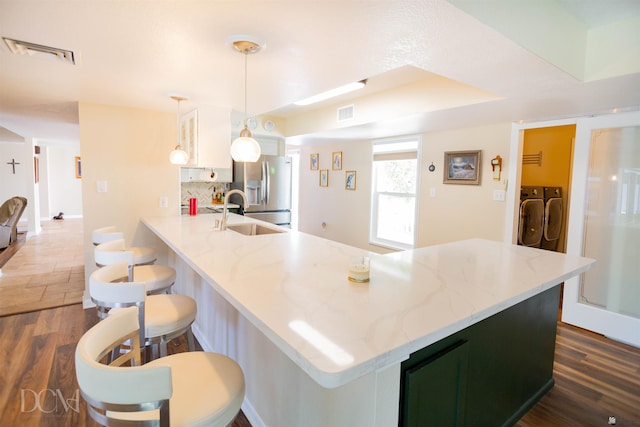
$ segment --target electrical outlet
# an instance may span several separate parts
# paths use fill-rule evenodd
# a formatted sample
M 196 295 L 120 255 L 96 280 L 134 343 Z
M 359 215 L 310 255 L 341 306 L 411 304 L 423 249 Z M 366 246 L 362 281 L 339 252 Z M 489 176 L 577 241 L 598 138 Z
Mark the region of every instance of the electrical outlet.
M 168 197 L 164 196 L 161 197 L 159 202 L 160 208 L 167 208 L 168 206 Z
M 97 181 L 97 192 L 102 193 L 106 193 L 107 191 L 107 181 L 105 180 L 101 180 Z
M 493 193 L 493 200 L 496 201 L 505 201 L 505 193 L 507 193 L 503 190 L 494 190 Z

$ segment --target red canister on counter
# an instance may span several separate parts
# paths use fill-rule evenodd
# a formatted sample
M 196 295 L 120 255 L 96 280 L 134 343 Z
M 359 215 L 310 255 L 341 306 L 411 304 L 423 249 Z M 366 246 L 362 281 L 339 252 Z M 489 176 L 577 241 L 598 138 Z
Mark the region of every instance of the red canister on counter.
M 197 198 L 190 198 L 189 201 L 189 214 L 193 216 L 196 215 L 197 215 L 198 206 L 197 205 Z

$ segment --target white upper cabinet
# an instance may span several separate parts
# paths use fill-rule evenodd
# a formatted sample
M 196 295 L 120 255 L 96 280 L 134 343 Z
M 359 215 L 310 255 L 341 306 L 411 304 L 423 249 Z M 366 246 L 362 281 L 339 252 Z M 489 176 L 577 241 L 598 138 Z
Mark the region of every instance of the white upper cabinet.
M 232 168 L 201 168 L 181 167 L 181 182 L 232 182 Z
M 230 110 L 225 108 L 210 106 L 199 106 L 196 110 L 181 116 L 181 128 L 183 145 L 187 151 L 191 150 L 188 166 L 214 168 L 231 168 L 230 139 L 231 130 L 230 117 Z
M 196 168 L 191 168 L 181 167 L 181 182 L 214 182 L 214 178 L 217 176 L 214 174 L 212 169 Z

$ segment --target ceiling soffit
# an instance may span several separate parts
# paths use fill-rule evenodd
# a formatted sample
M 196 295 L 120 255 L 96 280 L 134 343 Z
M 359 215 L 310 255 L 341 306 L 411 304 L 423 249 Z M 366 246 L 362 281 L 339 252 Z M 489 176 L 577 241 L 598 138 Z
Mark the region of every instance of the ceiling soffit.
M 453 4 L 499 32 L 505 36 L 581 81 L 590 81 L 640 72 L 640 29 L 640 2 L 633 0 L 621 0 L 614 3 L 597 0 L 522 1 L 502 0 L 479 1 L 471 0 L 448 0 Z
M 412 116 L 416 114 L 444 110 L 503 99 L 498 95 L 410 66 L 406 66 L 380 75 L 369 78 L 367 84 L 369 91 L 358 92 L 358 96 L 324 103 L 315 107 L 311 106 L 304 110 L 295 110 L 287 114 L 286 135 L 295 136 L 328 131 L 332 129 L 373 124 L 380 121 Z M 344 122 L 339 122 L 337 116 L 339 109 L 353 104 L 354 118 Z M 394 75 L 395 87 L 384 86 L 390 80 L 389 75 Z M 269 114 L 277 116 L 279 112 L 273 112 Z

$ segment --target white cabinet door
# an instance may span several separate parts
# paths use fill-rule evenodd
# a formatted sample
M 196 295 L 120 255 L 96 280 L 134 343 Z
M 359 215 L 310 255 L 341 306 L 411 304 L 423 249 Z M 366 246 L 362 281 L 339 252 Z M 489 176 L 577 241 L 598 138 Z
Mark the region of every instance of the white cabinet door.
M 232 182 L 232 168 L 197 168 L 181 167 L 181 182 Z
M 231 168 L 230 146 L 231 142 L 230 135 L 231 131 L 230 116 L 230 110 L 225 108 L 201 105 L 197 109 L 197 132 L 196 151 L 197 155 L 195 163 L 189 163 L 193 166 L 212 168 Z
M 181 167 L 181 182 L 198 182 L 202 181 L 201 174 L 204 170 L 199 168 L 189 168 Z
M 188 182 L 191 180 L 190 175 L 190 168 L 181 167 L 180 170 L 180 181 L 183 182 Z
M 197 166 L 198 156 L 198 129 L 197 110 L 194 110 L 180 116 L 180 122 L 179 132 L 180 138 L 180 143 L 188 155 L 187 165 L 193 166 Z

